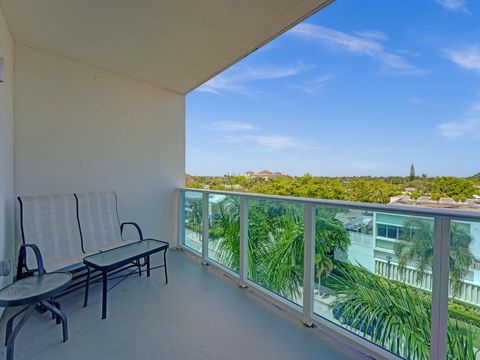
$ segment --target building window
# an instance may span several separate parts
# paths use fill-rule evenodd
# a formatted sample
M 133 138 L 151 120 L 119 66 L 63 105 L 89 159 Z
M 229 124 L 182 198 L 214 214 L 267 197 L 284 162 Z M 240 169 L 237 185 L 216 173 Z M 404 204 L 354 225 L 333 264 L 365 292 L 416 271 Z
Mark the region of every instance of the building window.
M 378 224 L 377 227 L 377 236 L 383 237 L 387 237 L 387 225 L 382 224 Z
M 399 226 L 383 224 L 377 224 L 377 236 L 386 238 L 396 240 L 400 238 L 403 232 L 403 228 Z
M 390 226 L 388 226 L 387 229 L 387 237 L 393 239 L 397 239 L 398 237 L 398 227 Z

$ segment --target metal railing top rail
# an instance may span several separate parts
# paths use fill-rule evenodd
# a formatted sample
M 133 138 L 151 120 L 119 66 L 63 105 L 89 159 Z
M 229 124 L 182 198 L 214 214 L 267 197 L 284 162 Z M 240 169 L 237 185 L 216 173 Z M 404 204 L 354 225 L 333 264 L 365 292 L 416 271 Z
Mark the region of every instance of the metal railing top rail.
M 445 218 L 452 220 L 467 221 L 480 221 L 480 211 L 439 208 L 433 208 L 418 206 L 396 205 L 346 201 L 340 200 L 330 200 L 311 198 L 296 197 L 243 192 L 238 192 L 218 190 L 210 190 L 184 187 L 176 189 L 180 191 L 187 191 L 243 197 L 250 199 L 254 199 L 306 203 L 317 205 L 344 208 L 376 212 L 381 212 L 415 216 Z

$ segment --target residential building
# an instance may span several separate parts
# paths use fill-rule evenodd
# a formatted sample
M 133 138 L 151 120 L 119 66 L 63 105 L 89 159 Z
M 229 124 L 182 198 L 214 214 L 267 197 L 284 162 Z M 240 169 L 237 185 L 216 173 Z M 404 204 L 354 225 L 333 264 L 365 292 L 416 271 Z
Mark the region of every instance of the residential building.
M 343 223 L 350 236 L 351 244 L 347 253 L 337 252 L 336 258 L 343 261 L 357 262 L 370 271 L 392 279 L 405 281 L 413 286 L 432 291 L 432 277 L 430 271 L 421 282 L 417 282 L 418 272 L 415 263 L 410 263 L 405 271 L 400 271 L 394 249 L 395 243 L 401 240 L 404 229 L 405 221 L 412 218 L 419 218 L 431 223 L 433 229 L 433 218 L 382 212 L 364 212 L 353 210 L 346 213 L 339 213 L 336 218 Z M 456 296 L 461 300 L 476 305 L 480 305 L 480 222 L 455 221 L 455 223 L 474 238 L 469 248 L 475 260 L 462 282 L 461 292 Z M 438 208 L 460 208 L 480 210 L 477 204 L 466 202 L 459 204 L 453 201 L 446 201 L 440 202 L 422 199 L 419 206 Z M 403 198 L 403 205 L 415 206 L 415 203 Z M 391 204 L 400 204 L 400 199 L 394 198 Z
M 245 173 L 245 176 L 249 178 L 255 178 L 272 179 L 278 177 L 285 176 L 287 175 L 280 173 L 282 172 L 272 172 L 268 170 L 263 170 L 257 173 L 254 172 L 250 170 Z

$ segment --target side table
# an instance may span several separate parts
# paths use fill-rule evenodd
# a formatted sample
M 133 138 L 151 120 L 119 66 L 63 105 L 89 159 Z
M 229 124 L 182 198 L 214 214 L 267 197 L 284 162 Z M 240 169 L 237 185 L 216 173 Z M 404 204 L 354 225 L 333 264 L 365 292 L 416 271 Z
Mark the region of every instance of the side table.
M 56 318 L 57 324 L 62 323 L 63 335 L 63 342 L 68 341 L 68 330 L 67 319 L 64 313 L 61 311 L 59 303 L 53 300 L 53 296 L 58 294 L 67 287 L 72 279 L 72 275 L 67 272 L 54 272 L 50 273 L 44 273 L 19 280 L 7 286 L 0 290 L 0 306 L 5 307 L 26 306 L 7 321 L 5 340 L 5 344 L 7 347 L 7 360 L 13 360 L 14 354 L 14 345 L 16 337 L 31 315 L 37 309 L 46 309 L 52 312 L 52 315 Z M 23 313 L 25 313 L 14 329 L 13 327 L 14 319 Z

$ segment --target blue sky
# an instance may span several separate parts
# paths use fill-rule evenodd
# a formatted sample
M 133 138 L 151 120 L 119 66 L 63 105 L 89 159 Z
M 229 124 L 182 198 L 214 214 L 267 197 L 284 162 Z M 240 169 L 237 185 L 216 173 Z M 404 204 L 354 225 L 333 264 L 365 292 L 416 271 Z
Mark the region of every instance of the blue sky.
M 444 0 L 338 0 L 332 4 L 187 95 L 187 121 L 186 172 L 195 175 L 243 174 L 247 170 L 259 171 L 265 169 L 296 175 L 308 173 L 319 176 L 392 175 L 408 176 L 410 164 L 414 163 L 417 174 L 467 176 L 480 172 L 480 1 Z

